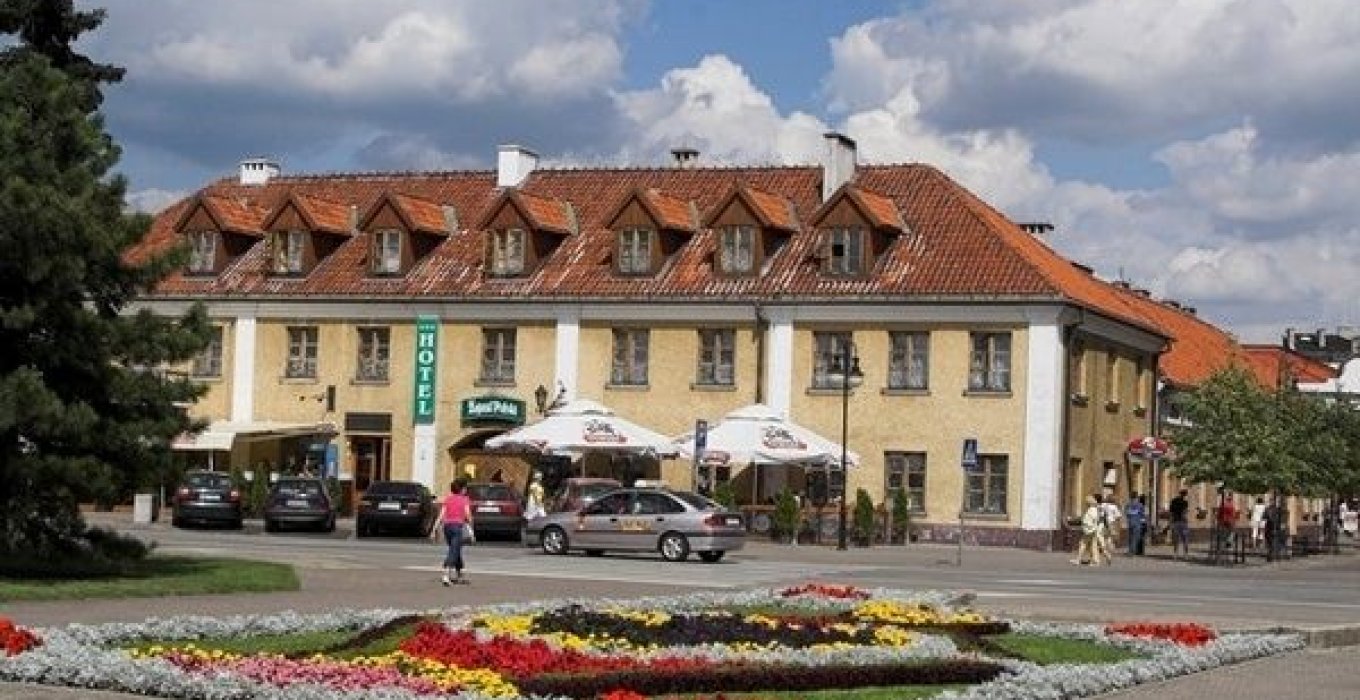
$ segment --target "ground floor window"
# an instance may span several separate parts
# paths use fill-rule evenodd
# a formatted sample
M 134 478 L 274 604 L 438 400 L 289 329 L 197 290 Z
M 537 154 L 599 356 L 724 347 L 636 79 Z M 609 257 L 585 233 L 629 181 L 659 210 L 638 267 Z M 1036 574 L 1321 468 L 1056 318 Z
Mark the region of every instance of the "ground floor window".
M 391 476 L 390 472 L 391 454 L 391 439 L 386 436 L 363 436 L 351 438 L 351 447 L 354 457 L 354 486 L 357 491 L 366 491 L 373 482 L 389 480 Z
M 965 513 L 989 515 L 1006 515 L 1008 480 L 1008 457 L 1004 455 L 978 455 L 978 466 L 968 472 L 964 507 Z
M 890 502 L 898 491 L 904 491 L 907 498 L 909 510 L 915 513 L 925 512 L 926 454 L 921 452 L 887 452 L 885 456 L 885 489 Z

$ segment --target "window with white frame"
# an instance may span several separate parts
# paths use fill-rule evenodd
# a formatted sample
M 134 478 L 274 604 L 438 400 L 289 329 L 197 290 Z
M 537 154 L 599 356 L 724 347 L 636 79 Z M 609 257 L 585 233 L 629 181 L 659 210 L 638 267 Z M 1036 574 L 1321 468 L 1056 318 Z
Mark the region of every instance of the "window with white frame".
M 829 274 L 840 276 L 856 276 L 864 273 L 864 250 L 865 232 L 862 227 L 839 227 L 828 230 L 826 242 L 828 246 L 827 270 Z
M 273 273 L 278 274 L 296 274 L 302 271 L 306 232 L 298 230 L 274 231 L 271 240 L 271 247 L 273 262 Z
M 1007 511 L 1008 459 L 1007 455 L 979 455 L 977 467 L 967 472 L 967 489 L 964 508 L 965 512 L 972 514 L 993 515 L 1005 515 Z
M 731 275 L 748 274 L 754 272 L 756 228 L 750 225 L 734 225 L 722 228 L 719 235 L 718 265 L 720 272 Z
M 926 480 L 926 454 L 921 452 L 886 452 L 885 457 L 885 484 L 886 492 L 890 500 L 900 491 L 904 491 L 910 511 L 920 513 L 925 512 Z
M 402 249 L 402 231 L 393 229 L 383 229 L 375 232 L 373 240 L 373 273 L 380 275 L 394 275 L 401 273 Z
M 613 351 L 610 383 L 617 385 L 647 385 L 648 378 L 649 331 L 645 329 L 617 328 L 613 330 Z
M 516 328 L 484 328 L 482 331 L 483 339 L 482 360 L 479 381 L 491 383 L 511 383 L 515 381 Z
M 507 228 L 493 231 L 492 236 L 491 267 L 491 273 L 496 276 L 513 276 L 523 274 L 525 267 L 525 231 L 520 228 Z
M 207 230 L 189 231 L 188 238 L 190 253 L 188 268 L 189 273 L 203 274 L 215 271 L 216 259 L 216 248 L 218 236 L 216 231 Z
M 923 331 L 899 331 L 890 333 L 890 358 L 888 372 L 888 389 L 925 390 L 929 388 L 929 347 L 930 333 Z
M 838 373 L 845 359 L 844 355 L 852 343 L 853 337 L 850 332 L 814 332 L 814 349 L 812 387 L 818 389 L 842 389 L 842 380 Z
M 356 379 L 360 381 L 385 382 L 389 380 L 390 360 L 390 329 L 386 327 L 359 327 L 357 331 L 358 335 L 358 352 L 356 372 Z
M 699 333 L 699 351 L 696 384 L 729 386 L 734 383 L 735 329 L 701 329 Z
M 971 338 L 970 369 L 968 387 L 969 391 L 1000 392 L 1011 391 L 1011 334 L 1007 332 L 973 332 Z
M 199 378 L 214 378 L 221 377 L 222 373 L 223 339 L 223 330 L 221 326 L 215 326 L 210 329 L 209 343 L 193 358 L 191 369 L 191 376 Z
M 621 274 L 634 275 L 650 274 L 651 268 L 653 229 L 645 227 L 627 227 L 618 232 L 618 250 L 617 261 L 618 269 Z
M 316 378 L 317 374 L 318 340 L 318 328 L 314 326 L 291 326 L 287 328 L 288 342 L 288 349 L 285 372 L 286 378 Z

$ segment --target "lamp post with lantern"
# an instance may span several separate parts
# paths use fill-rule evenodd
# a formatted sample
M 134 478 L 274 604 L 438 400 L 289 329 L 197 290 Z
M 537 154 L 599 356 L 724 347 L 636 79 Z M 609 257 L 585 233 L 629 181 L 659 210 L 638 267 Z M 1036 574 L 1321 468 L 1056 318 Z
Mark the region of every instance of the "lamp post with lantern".
M 847 491 L 848 433 L 848 404 L 851 388 L 861 386 L 864 377 L 852 338 L 845 338 L 833 363 L 829 379 L 840 384 L 842 403 L 841 430 L 841 451 L 839 481 L 840 489 L 837 536 L 837 550 L 847 550 L 847 535 L 848 495 Z

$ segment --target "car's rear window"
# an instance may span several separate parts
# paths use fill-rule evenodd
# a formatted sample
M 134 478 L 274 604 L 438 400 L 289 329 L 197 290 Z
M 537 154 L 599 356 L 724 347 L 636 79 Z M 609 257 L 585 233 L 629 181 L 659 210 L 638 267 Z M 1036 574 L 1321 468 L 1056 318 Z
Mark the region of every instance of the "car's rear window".
M 582 497 L 594 498 L 619 488 L 616 484 L 601 483 L 597 484 L 583 484 L 578 487 L 578 492 Z
M 411 482 L 379 482 L 371 485 L 365 493 L 369 495 L 391 495 L 412 497 L 421 495 L 423 487 L 420 484 Z
M 686 502 L 692 507 L 696 509 L 705 511 L 716 510 L 722 510 L 725 506 L 713 500 L 696 493 L 688 491 L 671 491 L 672 495 Z
M 309 496 L 316 495 L 320 495 L 322 491 L 320 483 L 312 481 L 280 481 L 275 486 L 275 490 L 281 494 L 290 495 L 304 495 Z
M 186 475 L 187 485 L 197 488 L 230 488 L 231 484 L 230 476 L 226 474 L 206 473 L 193 473 Z
M 518 500 L 513 490 L 508 485 L 492 484 L 475 484 L 468 486 L 468 495 L 471 500 L 484 501 L 513 501 Z

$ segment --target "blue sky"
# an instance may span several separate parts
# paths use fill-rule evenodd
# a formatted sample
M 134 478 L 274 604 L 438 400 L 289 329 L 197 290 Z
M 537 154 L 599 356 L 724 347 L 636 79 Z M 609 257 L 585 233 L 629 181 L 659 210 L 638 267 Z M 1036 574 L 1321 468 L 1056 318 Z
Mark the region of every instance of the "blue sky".
M 243 156 L 272 155 L 290 172 L 491 167 L 499 143 L 526 144 L 552 165 L 661 165 L 673 145 L 694 145 L 711 165 L 817 162 L 822 131 L 835 129 L 854 137 L 865 162 L 927 162 L 940 168 L 1015 219 L 1052 221 L 1051 245 L 1108 278 L 1122 278 L 1188 304 L 1248 342 L 1277 342 L 1286 327 L 1313 329 L 1360 323 L 1360 23 L 1351 0 L 944 0 L 915 2 L 554 0 L 304 0 L 276 1 L 104 0 L 110 18 L 82 47 L 96 58 L 128 67 L 127 79 L 107 94 L 107 125 L 125 149 L 121 168 L 131 181 L 133 205 L 152 211 L 233 170 Z

